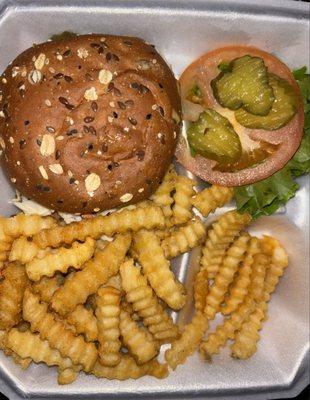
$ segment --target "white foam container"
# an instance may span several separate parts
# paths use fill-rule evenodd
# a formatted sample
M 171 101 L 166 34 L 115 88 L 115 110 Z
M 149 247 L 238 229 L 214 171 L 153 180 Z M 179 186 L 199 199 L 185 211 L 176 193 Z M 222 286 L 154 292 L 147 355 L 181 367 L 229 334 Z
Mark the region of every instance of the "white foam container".
M 11 399 L 91 399 L 146 398 L 163 399 L 184 398 L 259 399 L 288 398 L 297 395 L 309 382 L 309 179 L 305 177 L 299 180 L 301 187 L 294 199 L 276 215 L 260 219 L 252 225 L 251 232 L 258 235 L 265 233 L 273 235 L 281 241 L 288 251 L 290 264 L 271 301 L 269 311 L 269 319 L 265 324 L 257 352 L 250 360 L 236 361 L 229 357 L 229 348 L 224 349 L 214 360 L 212 364 L 205 363 L 195 354 L 164 381 L 149 377 L 121 382 L 96 379 L 92 376 L 81 374 L 76 382 L 68 386 L 58 386 L 56 369 L 34 364 L 25 372 L 0 353 L 0 390 Z M 53 34 L 68 30 L 80 33 L 106 33 L 138 36 L 156 45 L 157 49 L 170 63 L 176 75 L 180 74 L 187 65 L 206 51 L 228 44 L 243 44 L 256 46 L 277 55 L 292 68 L 309 65 L 309 4 L 290 1 L 247 0 L 231 1 L 188 1 L 161 0 L 153 1 L 115 0 L 99 1 L 0 0 L 0 71 L 22 51 L 34 43 L 45 41 Z M 195 255 L 178 257 L 174 265 L 175 271 L 189 288 L 195 266 Z M 7 202 L 13 197 L 14 192 L 0 170 L 0 214 L 9 215 L 18 211 Z M 186 319 L 190 313 L 190 306 L 179 317 Z

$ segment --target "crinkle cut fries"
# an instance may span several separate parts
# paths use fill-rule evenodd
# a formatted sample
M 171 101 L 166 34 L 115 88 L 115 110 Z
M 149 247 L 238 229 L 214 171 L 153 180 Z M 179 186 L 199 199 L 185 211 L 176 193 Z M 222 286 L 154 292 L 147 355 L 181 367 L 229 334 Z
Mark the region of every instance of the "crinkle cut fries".
M 267 315 L 268 302 L 288 262 L 286 252 L 276 239 L 266 236 L 259 239 L 244 231 L 251 221 L 249 214 L 238 214 L 236 210 L 224 213 L 209 227 L 197 216 L 196 209 L 205 217 L 232 199 L 233 191 L 229 188 L 213 186 L 196 193 L 194 180 L 178 175 L 172 166 L 158 189 L 150 200 L 105 216 L 100 215 L 67 225 L 61 224 L 51 217 L 19 214 L 14 217 L 0 219 L 0 348 L 24 369 L 32 362 L 58 367 L 58 384 L 72 383 L 82 370 L 99 378 L 124 380 L 148 375 L 158 378 L 164 378 L 198 349 L 207 361 L 232 339 L 231 351 L 234 358 L 247 358 L 255 353 L 262 325 Z M 171 259 L 187 252 L 202 244 L 202 254 L 194 285 L 195 312 L 191 322 L 181 328 L 170 318 L 169 309 L 181 310 L 189 299 L 184 287 L 171 270 Z M 209 322 L 219 313 L 223 315 L 223 319 L 214 332 L 208 333 Z M 163 343 L 172 345 L 165 353 L 165 364 L 157 361 Z

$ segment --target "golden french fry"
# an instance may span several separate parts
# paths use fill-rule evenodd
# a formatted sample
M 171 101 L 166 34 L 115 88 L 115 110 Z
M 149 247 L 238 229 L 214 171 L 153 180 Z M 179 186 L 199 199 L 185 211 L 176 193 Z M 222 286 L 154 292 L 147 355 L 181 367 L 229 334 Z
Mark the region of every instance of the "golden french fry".
M 99 351 L 99 360 L 102 365 L 110 367 L 117 365 L 121 361 L 120 347 L 121 349 L 120 332 L 120 318 L 121 306 L 120 308 L 121 293 L 116 289 L 112 287 L 101 287 L 97 293 L 97 307 L 95 313 L 97 320 L 98 333 Z
M 264 236 L 260 241 L 262 248 L 263 253 L 271 258 L 271 262 L 267 271 L 265 282 L 265 292 L 270 296 L 274 291 L 278 283 L 279 279 L 283 274 L 285 269 L 288 265 L 288 256 L 285 250 L 281 245 L 278 240 L 272 237 L 268 236 Z
M 8 259 L 9 252 L 12 244 L 13 239 L 9 236 L 4 233 L 4 231 L 3 227 L 0 222 L 0 272 L 5 267 L 5 263 Z M 1 221 L 1 217 L 0 219 Z
M 173 309 L 178 310 L 184 306 L 186 299 L 185 290 L 182 284 L 176 280 L 175 276 L 171 270 L 169 261 L 165 258 L 163 250 L 160 245 L 160 241 L 153 232 L 145 230 L 141 230 L 134 235 L 134 250 L 136 251 L 140 264 L 142 265 L 143 271 L 155 293 L 169 305 Z
M 209 289 L 208 275 L 208 271 L 206 270 L 200 270 L 196 275 L 194 283 L 194 292 L 195 310 L 202 312 L 204 312 L 204 311 L 206 304 L 206 299 Z
M 115 379 L 120 380 L 133 379 L 137 379 L 143 376 L 148 375 L 155 377 L 159 379 L 162 379 L 168 376 L 168 369 L 166 364 L 160 364 L 156 359 L 142 365 L 138 365 L 132 357 L 128 355 L 122 355 L 120 363 L 114 367 L 106 367 L 102 365 L 98 360 L 91 371 L 96 377 L 100 378 Z
M 239 270 L 237 275 L 232 284 L 228 293 L 225 298 L 225 305 L 221 309 L 222 315 L 227 315 L 235 311 L 238 307 L 243 301 L 248 291 L 248 287 L 251 281 L 252 266 L 254 262 L 254 257 L 260 250 L 259 239 L 252 237 L 249 244 L 244 260 Z
M 46 340 L 42 340 L 38 334 L 33 333 L 29 331 L 21 332 L 18 329 L 14 328 L 7 333 L 5 341 L 7 347 L 16 353 L 20 357 L 24 359 L 28 358 L 32 359 L 35 363 L 43 362 L 50 366 L 56 365 L 63 369 L 72 368 L 73 364 L 70 358 L 66 357 L 62 357 L 60 353 L 57 349 L 51 348 L 49 342 Z
M 17 263 L 10 263 L 4 270 L 2 275 L 4 279 L 0 282 L 0 329 L 8 329 L 14 326 L 20 321 L 22 313 L 22 302 L 25 289 L 29 283 L 29 281 L 25 269 L 25 267 Z
M 42 258 L 37 257 L 26 264 L 26 270 L 29 278 L 34 281 L 39 281 L 44 276 L 52 277 L 57 270 L 65 274 L 71 266 L 76 269 L 81 269 L 87 260 L 89 260 L 93 255 L 95 247 L 95 240 L 91 238 L 87 238 L 85 243 L 74 242 L 71 248 L 60 248 L 50 251 Z
M 58 370 L 58 374 L 57 381 L 59 385 L 66 385 L 72 383 L 76 380 L 78 376 L 78 372 L 71 368 L 68 368 L 63 370 L 59 368 Z
M 186 225 L 179 227 L 170 233 L 171 234 L 163 239 L 161 243 L 166 258 L 171 258 L 176 257 L 181 254 L 189 251 L 193 248 L 198 246 L 206 236 L 206 229 L 200 218 L 196 217 L 196 218 L 190 221 Z
M 267 302 L 261 302 L 254 311 L 253 311 L 242 325 L 241 329 L 237 333 L 235 337 L 235 341 L 231 347 L 232 353 L 232 357 L 241 359 L 245 359 L 250 357 L 256 352 L 257 348 L 257 343 L 260 337 L 259 331 L 262 327 L 265 312 L 267 308 Z
M 260 338 L 259 332 L 261 329 L 266 316 L 270 297 L 279 281 L 279 280 L 288 264 L 288 258 L 284 249 L 276 239 L 265 236 L 260 242 L 267 261 L 261 256 L 257 263 L 264 267 L 265 263 L 266 275 L 264 285 L 263 292 L 258 288 L 252 292 L 254 296 L 258 297 L 258 305 L 255 311 L 254 310 L 243 324 L 240 330 L 236 335 L 235 341 L 231 347 L 233 358 L 247 359 L 257 351 L 257 343 Z M 257 277 L 258 282 L 261 286 L 261 277 Z
M 212 186 L 203 190 L 197 194 L 192 198 L 192 205 L 197 208 L 200 213 L 205 217 L 206 217 L 211 213 L 215 211 L 219 207 L 223 207 L 226 203 L 230 202 L 233 197 L 234 193 L 233 188 L 220 186 L 216 185 L 212 185 Z
M 235 210 L 222 214 L 218 219 L 212 226 L 212 227 L 208 232 L 206 242 L 202 250 L 201 269 L 207 269 L 209 273 L 207 278 L 212 279 L 215 277 L 220 265 L 222 264 L 225 253 L 234 240 L 251 220 L 251 216 L 248 214 L 240 214 Z
M 151 198 L 155 204 L 159 205 L 162 209 L 165 217 L 169 218 L 173 215 L 171 207 L 174 201 L 171 195 L 174 188 L 176 177 L 177 175 L 174 169 L 173 165 L 171 165 L 164 178 L 162 184 L 158 188 Z
M 155 339 L 163 341 L 168 341 L 178 336 L 178 327 L 173 322 L 170 316 L 165 312 L 163 308 L 159 303 L 152 290 L 148 285 L 147 280 L 141 273 L 140 268 L 134 266 L 133 259 L 128 259 L 120 266 L 120 273 L 122 280 L 122 286 L 126 293 L 126 298 L 128 302 L 132 304 L 133 308 L 143 320 L 144 324 L 153 335 Z
M 48 303 L 51 301 L 52 297 L 58 288 L 64 283 L 65 279 L 61 274 L 57 272 L 54 277 L 50 278 L 46 277 L 43 277 L 40 281 L 32 283 L 32 289 L 35 294 L 38 294 L 42 302 L 43 301 Z
M 24 235 L 25 236 L 30 236 L 34 235 L 43 229 L 47 229 L 51 228 L 56 225 L 56 221 L 51 217 L 42 217 L 38 215 L 26 215 L 21 213 L 13 217 L 8 218 L 0 217 L 0 225 L 5 235 L 13 237 L 13 238 Z
M 158 343 L 151 337 L 133 320 L 128 312 L 123 309 L 122 308 L 120 316 L 120 330 L 122 338 L 123 344 L 127 347 L 129 351 L 134 357 L 138 365 L 139 364 L 143 364 L 151 360 L 157 355 L 158 351 Z
M 131 241 L 131 234 L 125 234 L 123 235 L 117 235 L 114 241 L 110 243 L 101 251 L 97 252 L 93 259 L 92 259 L 87 262 L 82 270 L 75 273 L 72 278 L 66 280 L 63 286 L 60 287 L 55 293 L 51 302 L 53 309 L 61 315 L 65 315 L 74 310 L 77 305 L 85 303 L 87 297 L 96 292 L 101 285 L 105 284 L 110 277 L 117 274 L 121 263 L 122 263 L 129 248 Z
M 19 365 L 22 369 L 27 369 L 31 363 L 32 362 L 31 358 L 22 358 L 17 354 L 6 346 L 6 338 L 9 331 L 1 330 L 0 331 L 0 350 L 2 350 L 6 356 L 11 356 L 14 362 Z
M 186 360 L 198 347 L 208 327 L 208 320 L 206 315 L 200 312 L 196 312 L 191 322 L 183 327 L 183 331 L 180 338 L 172 342 L 171 349 L 168 349 L 165 353 L 165 359 L 170 367 L 175 370 L 178 365 L 183 364 Z
M 253 261 L 251 279 L 251 283 L 248 290 L 249 295 L 253 298 L 258 302 L 262 300 L 264 296 L 265 288 L 264 288 L 267 269 L 270 262 L 270 258 L 262 253 L 254 254 Z
M 180 175 L 175 178 L 175 189 L 173 211 L 173 218 L 174 224 L 183 224 L 192 218 L 192 214 L 191 207 L 192 209 L 191 200 L 192 197 L 195 193 L 194 189 L 195 183 L 192 179 L 185 176 L 180 176 Z
M 211 287 L 206 299 L 206 303 L 205 312 L 208 318 L 209 319 L 213 319 L 216 313 L 220 310 L 220 306 L 224 299 L 226 291 L 233 280 L 234 275 L 243 259 L 247 248 L 250 237 L 248 234 L 244 233 L 236 240 L 228 250 L 226 255 L 220 268 L 215 278 L 214 284 Z
M 72 312 L 68 314 L 66 319 L 68 323 L 74 326 L 77 333 L 85 336 L 86 341 L 93 341 L 97 340 L 98 336 L 97 320 L 92 310 L 88 310 L 82 305 L 78 305 Z
M 33 237 L 34 242 L 41 248 L 52 247 L 59 247 L 62 243 L 69 244 L 75 240 L 84 241 L 88 236 L 96 239 L 103 235 L 112 236 L 117 233 L 124 233 L 130 231 L 137 231 L 143 228 L 149 229 L 158 228 L 162 228 L 166 225 L 163 213 L 160 207 L 156 206 L 149 207 L 137 207 L 133 209 L 126 209 L 120 212 L 115 212 L 106 216 L 99 216 L 89 219 L 85 219 L 80 222 L 74 223 L 64 226 L 60 226 L 40 232 Z
M 18 261 L 23 264 L 25 264 L 29 262 L 35 257 L 36 257 L 40 250 L 40 249 L 33 241 L 29 241 L 26 236 L 22 236 L 20 237 L 15 239 L 12 245 L 9 257 L 10 262 L 11 261 Z
M 223 323 L 217 326 L 215 332 L 209 334 L 206 340 L 201 342 L 200 348 L 200 352 L 206 359 L 210 359 L 213 354 L 217 354 L 222 346 L 224 346 L 229 339 L 234 339 L 236 330 L 237 331 L 241 328 L 242 324 L 250 314 L 254 311 L 256 302 L 249 296 L 237 309 L 232 312 L 230 317 L 225 319 Z
M 63 357 L 69 357 L 74 364 L 81 365 L 86 372 L 90 371 L 98 355 L 96 347 L 93 343 L 89 343 L 85 342 L 82 336 L 76 336 L 71 330 L 67 329 L 66 324 L 58 319 L 50 312 L 48 312 L 48 305 L 45 303 L 40 303 L 39 296 L 35 295 L 30 289 L 26 289 L 24 296 L 23 309 L 23 318 L 31 324 L 31 330 L 34 332 L 38 332 L 42 340 L 47 340 L 52 348 L 57 349 Z

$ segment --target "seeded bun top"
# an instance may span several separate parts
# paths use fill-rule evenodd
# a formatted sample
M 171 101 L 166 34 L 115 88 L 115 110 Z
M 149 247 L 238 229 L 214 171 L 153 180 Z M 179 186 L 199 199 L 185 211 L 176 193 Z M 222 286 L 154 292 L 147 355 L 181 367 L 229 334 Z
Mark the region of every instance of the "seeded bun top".
M 2 164 L 12 182 L 21 193 L 47 207 L 60 211 L 85 214 L 143 200 L 155 191 L 173 158 L 180 126 L 181 106 L 175 78 L 165 62 L 152 46 L 137 38 L 102 35 L 85 35 L 47 42 L 28 49 L 15 59 L 2 75 L 0 83 L 0 149 Z

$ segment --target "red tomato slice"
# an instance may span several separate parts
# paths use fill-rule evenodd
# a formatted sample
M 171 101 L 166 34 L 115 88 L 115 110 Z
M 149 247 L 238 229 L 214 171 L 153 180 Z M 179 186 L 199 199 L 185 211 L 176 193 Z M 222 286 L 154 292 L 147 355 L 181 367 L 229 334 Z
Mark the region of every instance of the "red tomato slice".
M 255 164 L 242 168 L 242 163 L 232 171 L 226 171 L 218 167 L 217 162 L 198 155 L 192 157 L 188 148 L 185 138 L 181 136 L 176 152 L 177 161 L 194 174 L 208 182 L 224 186 L 239 186 L 253 183 L 266 178 L 284 167 L 298 149 L 303 135 L 304 117 L 303 103 L 299 88 L 289 68 L 276 57 L 266 52 L 252 47 L 242 46 L 229 46 L 212 51 L 204 55 L 190 65 L 183 73 L 180 79 L 181 93 L 183 104 L 185 121 L 192 121 L 196 119 L 203 108 L 212 108 L 228 118 L 239 135 L 246 159 L 248 154 L 261 153 L 260 145 L 268 149 L 264 157 L 257 160 Z M 233 111 L 221 107 L 214 97 L 210 83 L 219 74 L 218 65 L 222 62 L 227 62 L 245 55 L 249 55 L 262 58 L 269 72 L 277 75 L 290 83 L 298 97 L 298 107 L 295 116 L 283 127 L 277 130 L 271 131 L 255 129 L 250 129 L 243 127 L 235 120 Z M 202 102 L 199 106 L 186 100 L 187 93 L 194 84 L 198 85 L 202 93 Z

